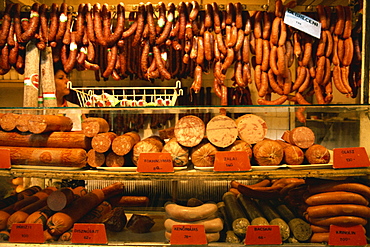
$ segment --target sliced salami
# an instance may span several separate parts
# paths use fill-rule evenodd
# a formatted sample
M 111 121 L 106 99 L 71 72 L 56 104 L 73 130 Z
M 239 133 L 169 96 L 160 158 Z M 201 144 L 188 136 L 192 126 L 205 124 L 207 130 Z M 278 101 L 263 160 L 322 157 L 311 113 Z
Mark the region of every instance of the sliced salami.
M 174 132 L 177 140 L 181 145 L 188 147 L 193 147 L 197 145 L 203 140 L 205 133 L 205 126 L 204 122 L 200 118 L 193 115 L 189 115 L 183 117 L 176 123 Z
M 315 140 L 315 135 L 313 131 L 311 129 L 307 127 L 301 126 L 302 127 L 297 127 L 290 131 L 285 131 L 282 137 L 282 139 L 293 145 L 295 145 L 303 149 L 306 149 L 310 147 L 314 144 Z
M 238 118 L 236 121 L 238 133 L 239 138 L 244 141 L 250 144 L 254 144 L 264 139 L 267 133 L 267 126 L 265 121 L 260 117 L 256 115 L 252 114 L 247 114 Z
M 231 145 L 237 139 L 238 133 L 237 127 L 235 121 L 229 117 L 224 115 L 220 115 L 213 117 L 208 123 L 206 127 L 206 135 L 209 141 L 214 145 L 218 147 L 226 147 Z

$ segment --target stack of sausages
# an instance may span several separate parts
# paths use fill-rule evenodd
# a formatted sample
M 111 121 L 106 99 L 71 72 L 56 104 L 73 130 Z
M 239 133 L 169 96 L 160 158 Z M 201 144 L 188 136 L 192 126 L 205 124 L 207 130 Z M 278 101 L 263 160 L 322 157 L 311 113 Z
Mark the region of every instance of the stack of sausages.
M 165 235 L 166 239 L 170 240 L 171 236 L 172 229 L 174 225 L 180 225 L 186 227 L 187 225 L 198 224 L 204 225 L 206 236 L 208 242 L 213 242 L 218 241 L 220 236 L 220 232 L 223 228 L 223 222 L 217 214 L 218 209 L 216 204 L 211 202 L 206 203 L 196 206 L 185 206 L 177 204 L 172 202 L 165 203 L 165 211 L 167 218 L 164 223 L 165 229 Z
M 11 163 L 15 165 L 59 166 L 70 167 L 84 167 L 86 164 L 86 150 L 90 148 L 91 141 L 80 132 L 75 132 L 71 131 L 72 127 L 72 122 L 70 118 L 62 116 L 52 115 L 40 115 L 24 114 L 6 113 L 1 116 L 0 120 L 0 124 L 2 131 L 0 131 L 0 146 L 10 150 Z
M 319 104 L 327 104 L 333 100 L 333 83 L 338 91 L 349 96 L 355 96 L 358 86 L 358 70 L 350 69 L 354 55 L 357 62 L 362 59 L 358 34 L 360 29 L 357 25 L 353 31 L 355 42 L 352 38 L 352 9 L 348 6 L 317 6 L 312 13 L 304 13 L 321 22 L 322 27 L 320 40 L 316 40 L 307 34 L 286 25 L 283 20 L 285 10 L 289 8 L 294 9 L 296 2 L 292 0 L 284 5 L 281 0 L 276 0 L 273 11 L 246 11 L 240 2 L 227 4 L 224 10 L 217 3 L 205 4 L 203 10 L 197 1 L 165 4 L 161 1 L 157 6 L 151 3 L 139 4 L 136 11 L 126 12 L 122 3 L 116 5 L 114 11 L 108 5 L 81 3 L 75 13 L 71 12 L 66 3 L 48 5 L 36 3 L 32 4 L 30 13 L 21 12 L 20 4 L 8 4 L 5 9 L 0 32 L 1 57 L 0 62 L 0 74 L 5 74 L 13 66 L 19 73 L 23 73 L 26 53 L 25 48 L 28 42 L 34 42 L 38 49 L 43 50 L 47 47 L 52 47 L 54 62 L 61 61 L 66 72 L 77 70 L 93 70 L 97 80 L 112 78 L 117 81 L 126 78 L 150 80 L 158 79 L 165 80 L 176 78 L 194 78 L 190 91 L 199 92 L 202 85 L 202 74 L 213 69 L 214 79 L 213 85 L 215 94 L 220 97 L 222 106 L 228 104 L 227 88 L 225 84 L 226 74 L 234 66 L 232 79 L 236 87 L 246 88 L 254 81 L 259 97 L 258 104 L 282 104 L 288 100 L 301 104 L 308 104 L 306 98 L 313 94 Z M 294 62 L 299 63 L 295 73 L 291 73 Z M 272 94 L 278 94 L 276 101 L 271 99 Z M 28 18 L 21 21 L 22 16 Z
M 314 183 L 308 185 L 308 194 L 303 198 L 306 205 L 306 209 L 304 213 L 305 217 L 310 224 L 313 234 L 310 240 L 312 242 L 328 242 L 329 236 L 330 225 L 347 226 L 366 225 L 370 216 L 369 200 L 370 196 L 370 187 L 364 184 L 354 181 L 333 181 L 330 180 L 326 181 L 317 181 Z

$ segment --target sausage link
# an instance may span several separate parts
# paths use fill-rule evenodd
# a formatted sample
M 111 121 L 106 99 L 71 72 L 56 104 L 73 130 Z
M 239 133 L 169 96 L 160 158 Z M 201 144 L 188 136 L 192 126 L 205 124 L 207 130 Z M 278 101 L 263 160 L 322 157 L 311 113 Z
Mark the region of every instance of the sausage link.
M 0 47 L 3 47 L 7 42 L 7 38 L 8 38 L 11 25 L 12 18 L 11 13 L 12 7 L 13 9 L 13 4 L 11 3 L 7 4 L 6 5 L 6 6 L 2 20 L 0 35 Z M 38 17 L 38 12 L 37 13 L 32 12 L 34 10 L 31 10 L 31 20 L 33 18 L 32 14 L 35 15 L 37 14 L 37 19 Z M 38 10 L 38 8 L 36 9 Z M 35 31 L 36 33 L 36 30 Z
M 288 96 L 287 95 L 283 95 L 281 96 L 275 100 L 271 101 L 261 98 L 258 99 L 257 102 L 259 105 L 280 105 L 284 103 L 288 98 Z
M 268 71 L 269 67 L 270 51 L 270 44 L 268 40 L 263 40 L 263 52 L 261 66 L 262 71 Z
M 194 91 L 195 93 L 199 93 L 201 88 L 202 82 L 202 67 L 199 65 L 197 65 L 194 71 L 194 80 L 192 84 L 190 89 Z
M 144 4 L 140 4 L 138 13 L 137 14 L 137 23 L 136 31 L 134 35 L 134 40 L 133 38 L 132 45 L 133 47 L 137 46 L 142 36 L 144 29 L 145 22 L 144 18 L 145 12 L 145 6 Z
M 40 4 L 36 3 L 35 2 L 32 6 L 30 15 L 30 19 L 28 29 L 23 32 L 21 36 L 21 41 L 25 43 L 29 41 L 32 37 L 33 38 L 37 31 L 39 27 L 39 10 Z
M 344 53 L 342 63 L 343 66 L 349 66 L 351 64 L 353 57 L 354 49 L 352 37 L 350 37 L 344 40 Z
M 162 60 L 161 53 L 158 47 L 159 46 L 153 46 L 153 50 L 154 58 L 156 61 L 157 68 L 158 68 L 161 75 L 167 80 L 171 79 L 171 75 L 165 67 L 165 66 Z
M 224 74 L 225 74 L 226 70 L 231 66 L 234 61 L 234 58 L 235 54 L 233 48 L 228 48 L 227 50 L 227 54 L 223 64 L 222 65 L 221 69 Z
M 110 32 L 109 36 L 108 37 L 106 36 L 105 38 L 108 46 L 112 46 L 117 43 L 117 41 L 121 38 L 124 31 L 125 19 L 125 8 L 122 2 L 117 5 L 117 14 L 116 25 L 113 33 Z
M 342 5 L 338 5 L 334 8 L 336 9 L 336 14 L 337 20 L 335 25 L 334 34 L 340 36 L 342 35 L 344 29 L 345 23 L 345 14 L 344 7 Z
M 198 49 L 197 47 L 197 52 L 196 63 L 199 65 L 203 64 L 205 55 L 204 53 L 205 51 L 204 44 L 204 40 L 202 36 L 199 36 L 198 39 L 197 45 Z
M 270 42 L 274 45 L 278 45 L 280 31 L 281 25 L 281 18 L 279 17 L 275 17 L 272 23 L 271 33 L 270 38 Z
M 275 76 L 271 68 L 268 72 L 268 76 L 269 84 L 272 90 L 276 93 L 280 95 L 283 95 L 284 93 L 282 89 L 278 84 L 276 81 Z
M 167 21 L 164 27 L 163 31 L 157 39 L 155 43 L 157 44 L 155 45 L 159 45 L 163 43 L 164 43 L 169 36 L 174 19 L 174 12 L 173 8 L 170 8 L 167 14 Z

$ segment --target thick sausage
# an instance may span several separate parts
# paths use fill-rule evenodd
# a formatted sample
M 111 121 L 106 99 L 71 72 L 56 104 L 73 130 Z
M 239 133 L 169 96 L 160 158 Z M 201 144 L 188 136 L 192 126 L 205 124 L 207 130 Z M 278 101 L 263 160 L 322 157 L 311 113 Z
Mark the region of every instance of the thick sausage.
M 365 218 L 369 218 L 370 216 L 370 209 L 368 206 L 352 204 L 334 204 L 329 206 L 327 205 L 323 205 L 311 206 L 307 208 L 306 213 L 307 213 L 309 218 L 331 217 L 334 216 L 355 216 Z
M 312 206 L 317 205 L 339 204 L 350 203 L 354 204 L 367 206 L 369 204 L 369 200 L 361 195 L 357 193 L 342 191 L 334 191 L 330 192 L 323 192 L 311 195 L 305 199 L 305 203 Z
M 196 221 L 208 218 L 215 214 L 217 211 L 217 205 L 214 203 L 205 203 L 201 205 L 196 207 L 192 207 L 182 206 L 175 203 L 169 202 L 164 205 L 166 215 L 170 218 L 182 221 Z

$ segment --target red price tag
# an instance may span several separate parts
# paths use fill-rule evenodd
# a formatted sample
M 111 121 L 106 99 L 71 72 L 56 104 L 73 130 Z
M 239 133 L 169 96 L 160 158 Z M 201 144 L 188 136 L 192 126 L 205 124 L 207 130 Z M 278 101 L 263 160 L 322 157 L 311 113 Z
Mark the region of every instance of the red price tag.
M 370 162 L 366 151 L 364 147 L 354 147 L 352 148 L 334 148 L 333 151 L 334 155 L 333 162 L 333 168 L 353 168 L 364 167 L 368 167 L 370 166 Z
M 244 151 L 220 151 L 215 154 L 214 172 L 215 171 L 249 171 L 251 170 L 251 166 L 248 153 Z
M 40 223 L 28 224 L 30 223 L 14 223 L 12 226 L 10 234 L 9 242 L 31 243 L 44 243 L 45 239 L 43 231 L 43 225 Z
M 137 167 L 137 172 L 172 172 L 174 171 L 171 154 L 169 153 L 141 153 L 139 156 Z
M 367 242 L 365 234 L 364 227 L 360 225 L 349 227 L 344 227 L 332 225 L 330 226 L 329 239 L 329 245 L 350 246 L 364 246 L 368 243 Z
M 75 223 L 73 229 L 71 242 L 73 243 L 86 244 L 106 244 L 108 243 L 106 234 L 105 225 L 103 224 L 93 224 Z
M 170 240 L 171 245 L 203 245 L 207 244 L 207 240 L 205 232 L 204 225 L 194 225 L 191 224 L 187 225 L 173 225 Z
M 245 241 L 245 245 L 278 245 L 282 244 L 282 238 L 281 238 L 279 226 L 275 225 L 258 226 L 254 225 L 251 225 L 247 227 L 247 229 Z
M 11 168 L 11 161 L 10 154 L 10 150 L 5 148 L 1 148 L 3 149 L 0 149 L 0 169 L 7 169 Z

